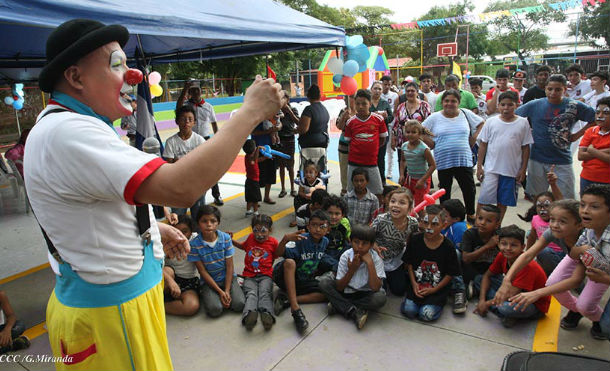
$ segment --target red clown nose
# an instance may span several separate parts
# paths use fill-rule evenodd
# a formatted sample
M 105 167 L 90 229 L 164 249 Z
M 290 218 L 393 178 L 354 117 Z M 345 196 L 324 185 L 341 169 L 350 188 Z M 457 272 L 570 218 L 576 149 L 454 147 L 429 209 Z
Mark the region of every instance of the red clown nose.
M 130 68 L 125 72 L 124 77 L 125 82 L 129 85 L 136 85 L 142 82 L 143 78 L 143 75 L 141 71 L 137 69 Z

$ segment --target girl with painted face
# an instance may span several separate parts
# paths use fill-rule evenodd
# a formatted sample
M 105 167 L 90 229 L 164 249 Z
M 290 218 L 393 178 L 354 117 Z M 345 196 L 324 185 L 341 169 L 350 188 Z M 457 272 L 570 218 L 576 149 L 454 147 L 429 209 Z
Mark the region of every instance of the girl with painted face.
M 244 270 L 242 274 L 244 278 L 243 288 L 246 299 L 242 319 L 242 323 L 249 331 L 256 325 L 259 313 L 264 329 L 269 331 L 275 322 L 273 314 L 273 298 L 272 294 L 273 286 L 272 275 L 274 259 L 283 255 L 284 249 L 279 249 L 277 240 L 271 236 L 273 220 L 268 215 L 260 214 L 253 217 L 251 222 L 252 232 L 243 244 L 233 240 L 235 246 L 245 251 Z
M 418 228 L 418 223 L 416 218 L 409 216 L 413 205 L 413 200 L 411 192 L 407 189 L 402 187 L 393 191 L 388 195 L 390 200 L 385 213 L 380 215 L 373 220 L 372 226 L 376 231 L 377 238 L 376 241 L 383 251 L 383 258 L 387 287 L 394 295 L 400 296 L 404 295 L 407 285 L 406 275 L 402 259 L 404 253 L 407 247 L 407 242 L 412 233 L 416 232 Z

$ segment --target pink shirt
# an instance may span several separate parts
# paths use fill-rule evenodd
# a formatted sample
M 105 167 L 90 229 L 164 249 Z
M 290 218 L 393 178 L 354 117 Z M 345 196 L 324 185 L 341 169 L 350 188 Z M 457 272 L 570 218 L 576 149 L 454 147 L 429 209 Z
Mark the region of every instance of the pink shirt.
M 532 220 L 531 223 L 532 227 L 536 232 L 536 234 L 538 238 L 539 239 L 542 235 L 549 227 L 549 222 L 544 221 L 539 215 L 535 215 Z M 552 242 L 547 245 L 547 246 L 558 252 L 559 252 L 563 251 L 560 246 Z
M 24 155 L 24 148 L 25 148 L 23 144 L 17 144 L 14 146 L 5 153 L 5 158 L 15 162 L 17 169 L 20 173 L 23 178 L 23 167 L 22 163 Z M 21 161 L 18 164 L 17 161 Z

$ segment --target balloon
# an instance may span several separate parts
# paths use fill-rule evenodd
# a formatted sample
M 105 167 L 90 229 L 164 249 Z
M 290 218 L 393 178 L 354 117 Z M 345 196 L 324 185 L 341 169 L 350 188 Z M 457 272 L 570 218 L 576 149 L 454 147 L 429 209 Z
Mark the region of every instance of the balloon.
M 367 66 L 367 62 L 370 56 L 370 53 L 368 49 L 365 44 L 361 44 L 357 47 L 352 49 L 348 49 L 348 53 L 347 58 L 349 60 L 353 60 L 357 62 L 359 66 L 358 72 L 362 72 L 366 70 Z
M 359 67 L 360 69 L 358 62 L 357 62 L 353 60 L 349 60 L 344 63 L 343 68 L 343 74 L 344 76 L 353 77 L 357 72 L 358 74 Z
M 341 91 L 347 95 L 351 95 L 355 94 L 358 88 L 356 80 L 352 77 L 347 76 L 343 76 L 340 86 L 341 87 Z
M 21 110 L 23 107 L 23 101 L 19 100 L 15 101 L 14 101 L 12 105 L 13 105 L 14 109 L 19 110 Z
M 159 72 L 155 71 L 149 74 L 148 79 L 150 85 L 157 85 L 159 84 L 161 80 L 161 76 Z
M 333 75 L 333 83 L 335 84 L 339 84 L 341 83 L 342 75 L 340 74 L 337 74 Z
M 351 48 L 355 48 L 359 46 L 359 45 L 363 43 L 363 37 L 360 35 L 357 35 L 353 36 L 347 36 L 346 39 L 346 46 L 348 49 Z
M 8 105 L 12 105 L 14 101 L 14 99 L 10 96 L 6 96 L 4 99 L 4 103 Z
M 437 191 L 431 195 L 427 194 L 424 196 L 424 200 L 419 203 L 412 211 L 410 215 L 415 216 L 419 211 L 423 210 L 426 206 L 434 204 L 436 201 L 438 199 L 446 193 L 445 189 L 442 188 Z
M 383 55 L 384 51 L 383 48 L 379 47 L 378 48 L 378 54 L 379 56 Z
M 328 70 L 334 74 L 342 74 L 343 64 L 343 62 L 339 59 L 335 57 L 331 58 L 330 58 L 327 64 Z
M 163 91 L 162 87 L 159 85 L 150 85 L 150 90 L 151 94 L 153 97 L 157 97 L 162 95 Z

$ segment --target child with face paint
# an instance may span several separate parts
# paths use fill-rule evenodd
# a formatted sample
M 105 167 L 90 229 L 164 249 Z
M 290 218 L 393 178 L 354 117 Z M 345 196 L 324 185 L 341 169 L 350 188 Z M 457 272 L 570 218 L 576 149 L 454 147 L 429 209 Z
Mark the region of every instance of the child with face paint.
M 610 184 L 610 134 L 610 104 L 610 97 L 601 98 L 597 103 L 596 118 L 596 126 L 587 129 L 580 143 L 578 154 L 578 158 L 582 163 L 582 171 L 580 177 L 580 191 L 581 195 L 588 186 L 592 184 Z
M 373 220 L 372 225 L 376 232 L 377 236 L 376 243 L 383 252 L 383 260 L 386 278 L 386 286 L 393 295 L 400 296 L 404 295 L 407 285 L 406 275 L 402 259 L 404 253 L 407 248 L 407 242 L 412 233 L 416 232 L 418 227 L 418 221 L 413 217 L 409 216 L 413 205 L 413 201 L 411 193 L 408 189 L 402 187 L 393 191 L 388 195 L 390 200 L 386 212 Z
M 508 328 L 514 326 L 518 320 L 537 319 L 547 313 L 550 305 L 550 295 L 542 295 L 534 302 L 523 307 L 523 310 L 517 310 L 510 302 L 506 301 L 496 307 L 493 303 L 496 291 L 502 283 L 502 277 L 514 263 L 517 258 L 523 253 L 525 232 L 514 224 L 500 229 L 498 233 L 500 253 L 496 257 L 492 264 L 481 279 L 475 277 L 475 286 L 479 293 L 479 301 L 474 313 L 485 317 L 489 309 L 500 317 L 503 325 Z M 513 295 L 534 291 L 544 287 L 547 276 L 537 262 L 531 260 L 511 281 Z
M 422 218 L 426 232 L 412 235 L 409 240 L 407 249 L 402 259 L 407 268 L 410 284 L 406 292 L 406 297 L 401 307 L 402 314 L 411 319 L 417 319 L 428 322 L 437 320 L 440 316 L 450 290 L 451 278 L 460 274 L 456 251 L 452 243 L 440 233 L 445 225 L 445 215 L 439 205 L 431 205 L 426 207 L 426 213 Z
M 164 304 L 166 313 L 169 314 L 183 316 L 191 316 L 197 313 L 200 307 L 199 300 L 199 296 L 200 278 L 195 263 L 186 259 L 182 260 L 166 257 L 163 272 L 165 286 L 164 291 Z M 179 215 L 176 226 L 189 241 L 194 238 L 193 232 L 194 226 L 191 218 L 186 215 Z
M 259 314 L 265 330 L 270 330 L 275 322 L 273 314 L 273 283 L 272 276 L 274 259 L 284 254 L 284 246 L 278 249 L 278 241 L 269 235 L 272 231 L 272 219 L 267 215 L 262 214 L 253 216 L 251 223 L 252 231 L 243 244 L 233 240 L 235 246 L 245 251 L 243 276 L 245 277 L 242 287 L 245 295 L 245 304 L 241 323 L 250 331 L 256 325 Z

